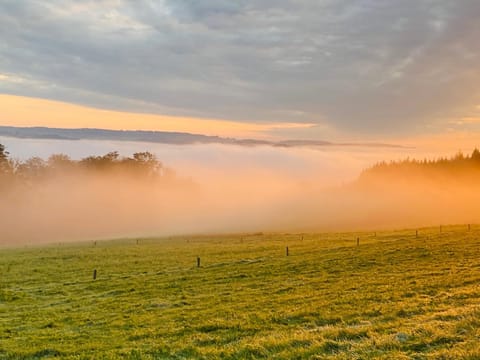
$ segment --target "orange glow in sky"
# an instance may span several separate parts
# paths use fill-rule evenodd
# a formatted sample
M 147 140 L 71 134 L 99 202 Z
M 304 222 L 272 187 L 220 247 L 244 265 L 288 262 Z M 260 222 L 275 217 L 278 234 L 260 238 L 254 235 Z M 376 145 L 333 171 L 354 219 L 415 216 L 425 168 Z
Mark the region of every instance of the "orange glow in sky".
M 185 132 L 209 135 L 215 135 L 227 137 L 253 137 L 257 138 L 268 137 L 267 131 L 281 129 L 308 128 L 313 124 L 297 123 L 270 123 L 266 124 L 238 122 L 225 120 L 183 117 L 138 113 L 123 112 L 99 109 L 56 101 L 42 99 L 0 94 L 0 100 L 2 116 L 1 124 L 6 126 L 30 127 L 35 126 L 65 128 L 96 128 L 122 130 L 144 130 Z

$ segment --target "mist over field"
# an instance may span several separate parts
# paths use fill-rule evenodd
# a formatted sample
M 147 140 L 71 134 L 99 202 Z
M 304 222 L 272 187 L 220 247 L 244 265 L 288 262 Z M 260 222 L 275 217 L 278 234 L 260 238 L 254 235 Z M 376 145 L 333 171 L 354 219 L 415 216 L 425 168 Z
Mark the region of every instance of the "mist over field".
M 207 233 L 272 232 L 289 232 L 380 229 L 472 222 L 480 222 L 480 194 L 476 186 L 480 177 L 479 168 L 473 166 L 426 173 L 422 167 L 388 171 L 371 171 L 362 174 L 362 170 L 380 161 L 379 157 L 404 158 L 399 150 L 390 150 L 380 153 L 366 149 L 345 150 L 336 148 L 331 150 L 250 148 L 211 146 L 182 148 L 160 146 L 152 148 L 169 175 L 153 179 L 137 176 L 133 173 L 113 172 L 57 171 L 27 185 L 3 189 L 0 210 L 3 244 L 70 241 L 103 238 Z M 71 155 L 79 158 L 93 152 L 104 153 L 112 147 L 123 145 L 94 142 L 89 145 L 78 143 Z M 9 143 L 10 157 L 15 158 L 16 150 L 23 149 L 22 158 L 32 157 L 38 146 L 45 150 L 45 142 L 23 141 L 13 146 Z M 123 154 L 139 145 L 132 143 L 119 148 Z M 48 153 L 40 153 L 46 160 Z M 74 152 L 81 148 L 83 152 Z

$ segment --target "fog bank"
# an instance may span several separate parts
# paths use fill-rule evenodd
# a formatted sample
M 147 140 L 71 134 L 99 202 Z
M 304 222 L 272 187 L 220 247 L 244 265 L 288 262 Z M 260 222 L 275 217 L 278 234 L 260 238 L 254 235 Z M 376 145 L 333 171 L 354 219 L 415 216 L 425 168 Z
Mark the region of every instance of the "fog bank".
M 455 176 L 435 179 L 406 175 L 397 179 L 377 177 L 358 182 L 328 188 L 312 179 L 303 181 L 267 171 L 251 170 L 235 176 L 216 176 L 200 183 L 179 178 L 153 181 L 115 174 L 96 175 L 87 173 L 73 176 L 65 174 L 45 179 L 40 183 L 17 189 L 2 192 L 0 206 L 1 244 L 16 244 L 46 242 L 60 242 L 117 237 L 164 236 L 179 234 L 237 232 L 296 232 L 394 228 L 433 225 L 452 223 L 480 222 L 480 194 L 474 181 L 456 180 Z M 475 179 L 480 180 L 477 172 Z

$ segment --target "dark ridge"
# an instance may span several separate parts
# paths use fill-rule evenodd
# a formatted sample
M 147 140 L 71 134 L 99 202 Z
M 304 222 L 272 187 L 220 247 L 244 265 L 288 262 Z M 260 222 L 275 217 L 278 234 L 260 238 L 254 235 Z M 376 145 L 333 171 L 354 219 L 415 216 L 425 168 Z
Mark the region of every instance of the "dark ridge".
M 28 139 L 76 140 L 104 140 L 145 142 L 167 144 L 181 145 L 198 144 L 224 144 L 244 146 L 270 146 L 287 148 L 300 147 L 348 146 L 349 148 L 354 146 L 387 148 L 407 148 L 404 146 L 391 144 L 377 143 L 336 143 L 319 140 L 296 140 L 274 141 L 255 139 L 240 139 L 181 132 L 153 131 L 135 130 L 112 130 L 88 128 L 69 129 L 42 127 L 22 127 L 0 126 L 0 136 Z

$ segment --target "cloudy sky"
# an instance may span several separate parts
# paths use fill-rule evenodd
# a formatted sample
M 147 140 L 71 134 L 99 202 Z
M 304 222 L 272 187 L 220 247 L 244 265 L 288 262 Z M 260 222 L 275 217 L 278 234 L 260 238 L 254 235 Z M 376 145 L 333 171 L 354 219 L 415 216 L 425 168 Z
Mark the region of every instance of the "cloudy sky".
M 230 1 L 210 0 L 105 0 L 79 1 L 57 0 L 1 0 L 0 6 L 0 100 L 3 111 L 2 125 L 61 125 L 79 127 L 95 123 L 97 127 L 142 128 L 210 133 L 225 127 L 241 133 L 240 128 L 254 133 L 303 138 L 392 138 L 399 136 L 479 131 L 480 114 L 480 2 L 476 0 L 265 0 L 261 1 L 243 0 Z M 90 111 L 88 123 L 82 122 L 81 117 L 62 120 L 58 115 L 65 106 L 71 106 L 70 111 Z

